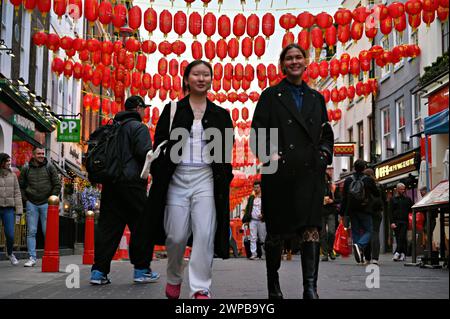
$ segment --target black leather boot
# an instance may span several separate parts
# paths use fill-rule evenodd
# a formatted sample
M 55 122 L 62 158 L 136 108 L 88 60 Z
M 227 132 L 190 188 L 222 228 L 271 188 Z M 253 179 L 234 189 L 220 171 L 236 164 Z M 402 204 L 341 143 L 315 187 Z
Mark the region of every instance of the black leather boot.
M 317 292 L 318 268 L 319 264 L 320 250 L 320 242 L 305 242 L 302 244 L 301 259 L 303 278 L 303 286 L 304 290 L 303 295 L 303 299 L 319 299 Z
M 282 243 L 280 239 L 273 236 L 267 235 L 265 244 L 266 264 L 267 273 L 268 293 L 268 299 L 283 299 L 283 295 L 280 288 L 278 271 L 280 267 L 281 263 L 281 257 Z

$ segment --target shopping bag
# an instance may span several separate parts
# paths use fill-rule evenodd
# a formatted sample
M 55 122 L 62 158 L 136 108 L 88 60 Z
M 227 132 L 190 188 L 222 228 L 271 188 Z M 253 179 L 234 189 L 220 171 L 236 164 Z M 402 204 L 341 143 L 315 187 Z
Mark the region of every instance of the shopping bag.
M 419 212 L 417 212 L 416 215 L 416 232 L 420 233 L 421 232 L 423 231 L 424 227 L 425 217 L 423 213 Z M 412 213 L 410 212 L 408 216 L 408 230 L 412 230 Z
M 343 223 L 341 222 L 338 227 L 336 231 L 334 245 L 333 247 L 336 253 L 340 254 L 341 256 L 346 257 L 350 255 L 352 251 L 352 246 L 350 233 L 348 229 L 344 227 Z

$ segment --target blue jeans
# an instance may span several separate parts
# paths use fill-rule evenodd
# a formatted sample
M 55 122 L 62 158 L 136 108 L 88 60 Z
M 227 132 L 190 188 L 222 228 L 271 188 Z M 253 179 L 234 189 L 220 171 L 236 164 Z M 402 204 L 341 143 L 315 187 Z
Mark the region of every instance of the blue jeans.
M 3 225 L 6 239 L 7 247 L 7 252 L 9 256 L 13 253 L 14 237 L 14 231 L 15 221 L 14 208 L 10 207 L 0 207 L 0 217 L 2 220 Z
M 372 230 L 373 229 L 372 216 L 368 214 L 356 214 L 350 217 L 351 221 L 351 226 L 353 239 L 353 243 L 357 243 L 359 247 L 364 248 L 370 243 Z
M 27 201 L 26 205 L 27 217 L 26 215 L 27 221 L 27 240 L 28 252 L 30 256 L 36 259 L 36 236 L 39 218 L 40 218 L 43 233 L 45 238 L 46 229 L 47 215 L 48 204 L 36 205 L 32 204 L 31 202 Z

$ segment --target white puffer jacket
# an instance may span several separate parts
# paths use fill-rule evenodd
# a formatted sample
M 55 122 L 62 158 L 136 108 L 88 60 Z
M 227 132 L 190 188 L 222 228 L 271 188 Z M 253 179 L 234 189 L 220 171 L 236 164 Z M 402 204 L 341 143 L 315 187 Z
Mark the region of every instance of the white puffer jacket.
M 22 214 L 23 210 L 22 199 L 19 185 L 17 177 L 11 170 L 4 169 L 0 169 L 0 207 L 14 207 L 17 214 Z

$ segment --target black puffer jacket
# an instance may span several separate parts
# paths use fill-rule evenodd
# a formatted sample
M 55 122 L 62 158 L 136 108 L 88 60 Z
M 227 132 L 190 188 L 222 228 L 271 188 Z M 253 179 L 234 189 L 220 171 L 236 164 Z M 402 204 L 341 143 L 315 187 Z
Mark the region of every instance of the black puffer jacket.
M 123 121 L 127 119 L 133 119 L 125 123 L 121 128 L 119 140 L 119 145 L 121 146 L 123 169 L 122 175 L 118 180 L 118 184 L 137 185 L 146 185 L 147 181 L 140 178 L 140 174 L 144 165 L 147 152 L 152 148 L 152 145 L 150 135 L 147 126 L 143 124 L 140 115 L 134 111 L 124 111 L 117 114 L 114 119 L 117 121 Z

